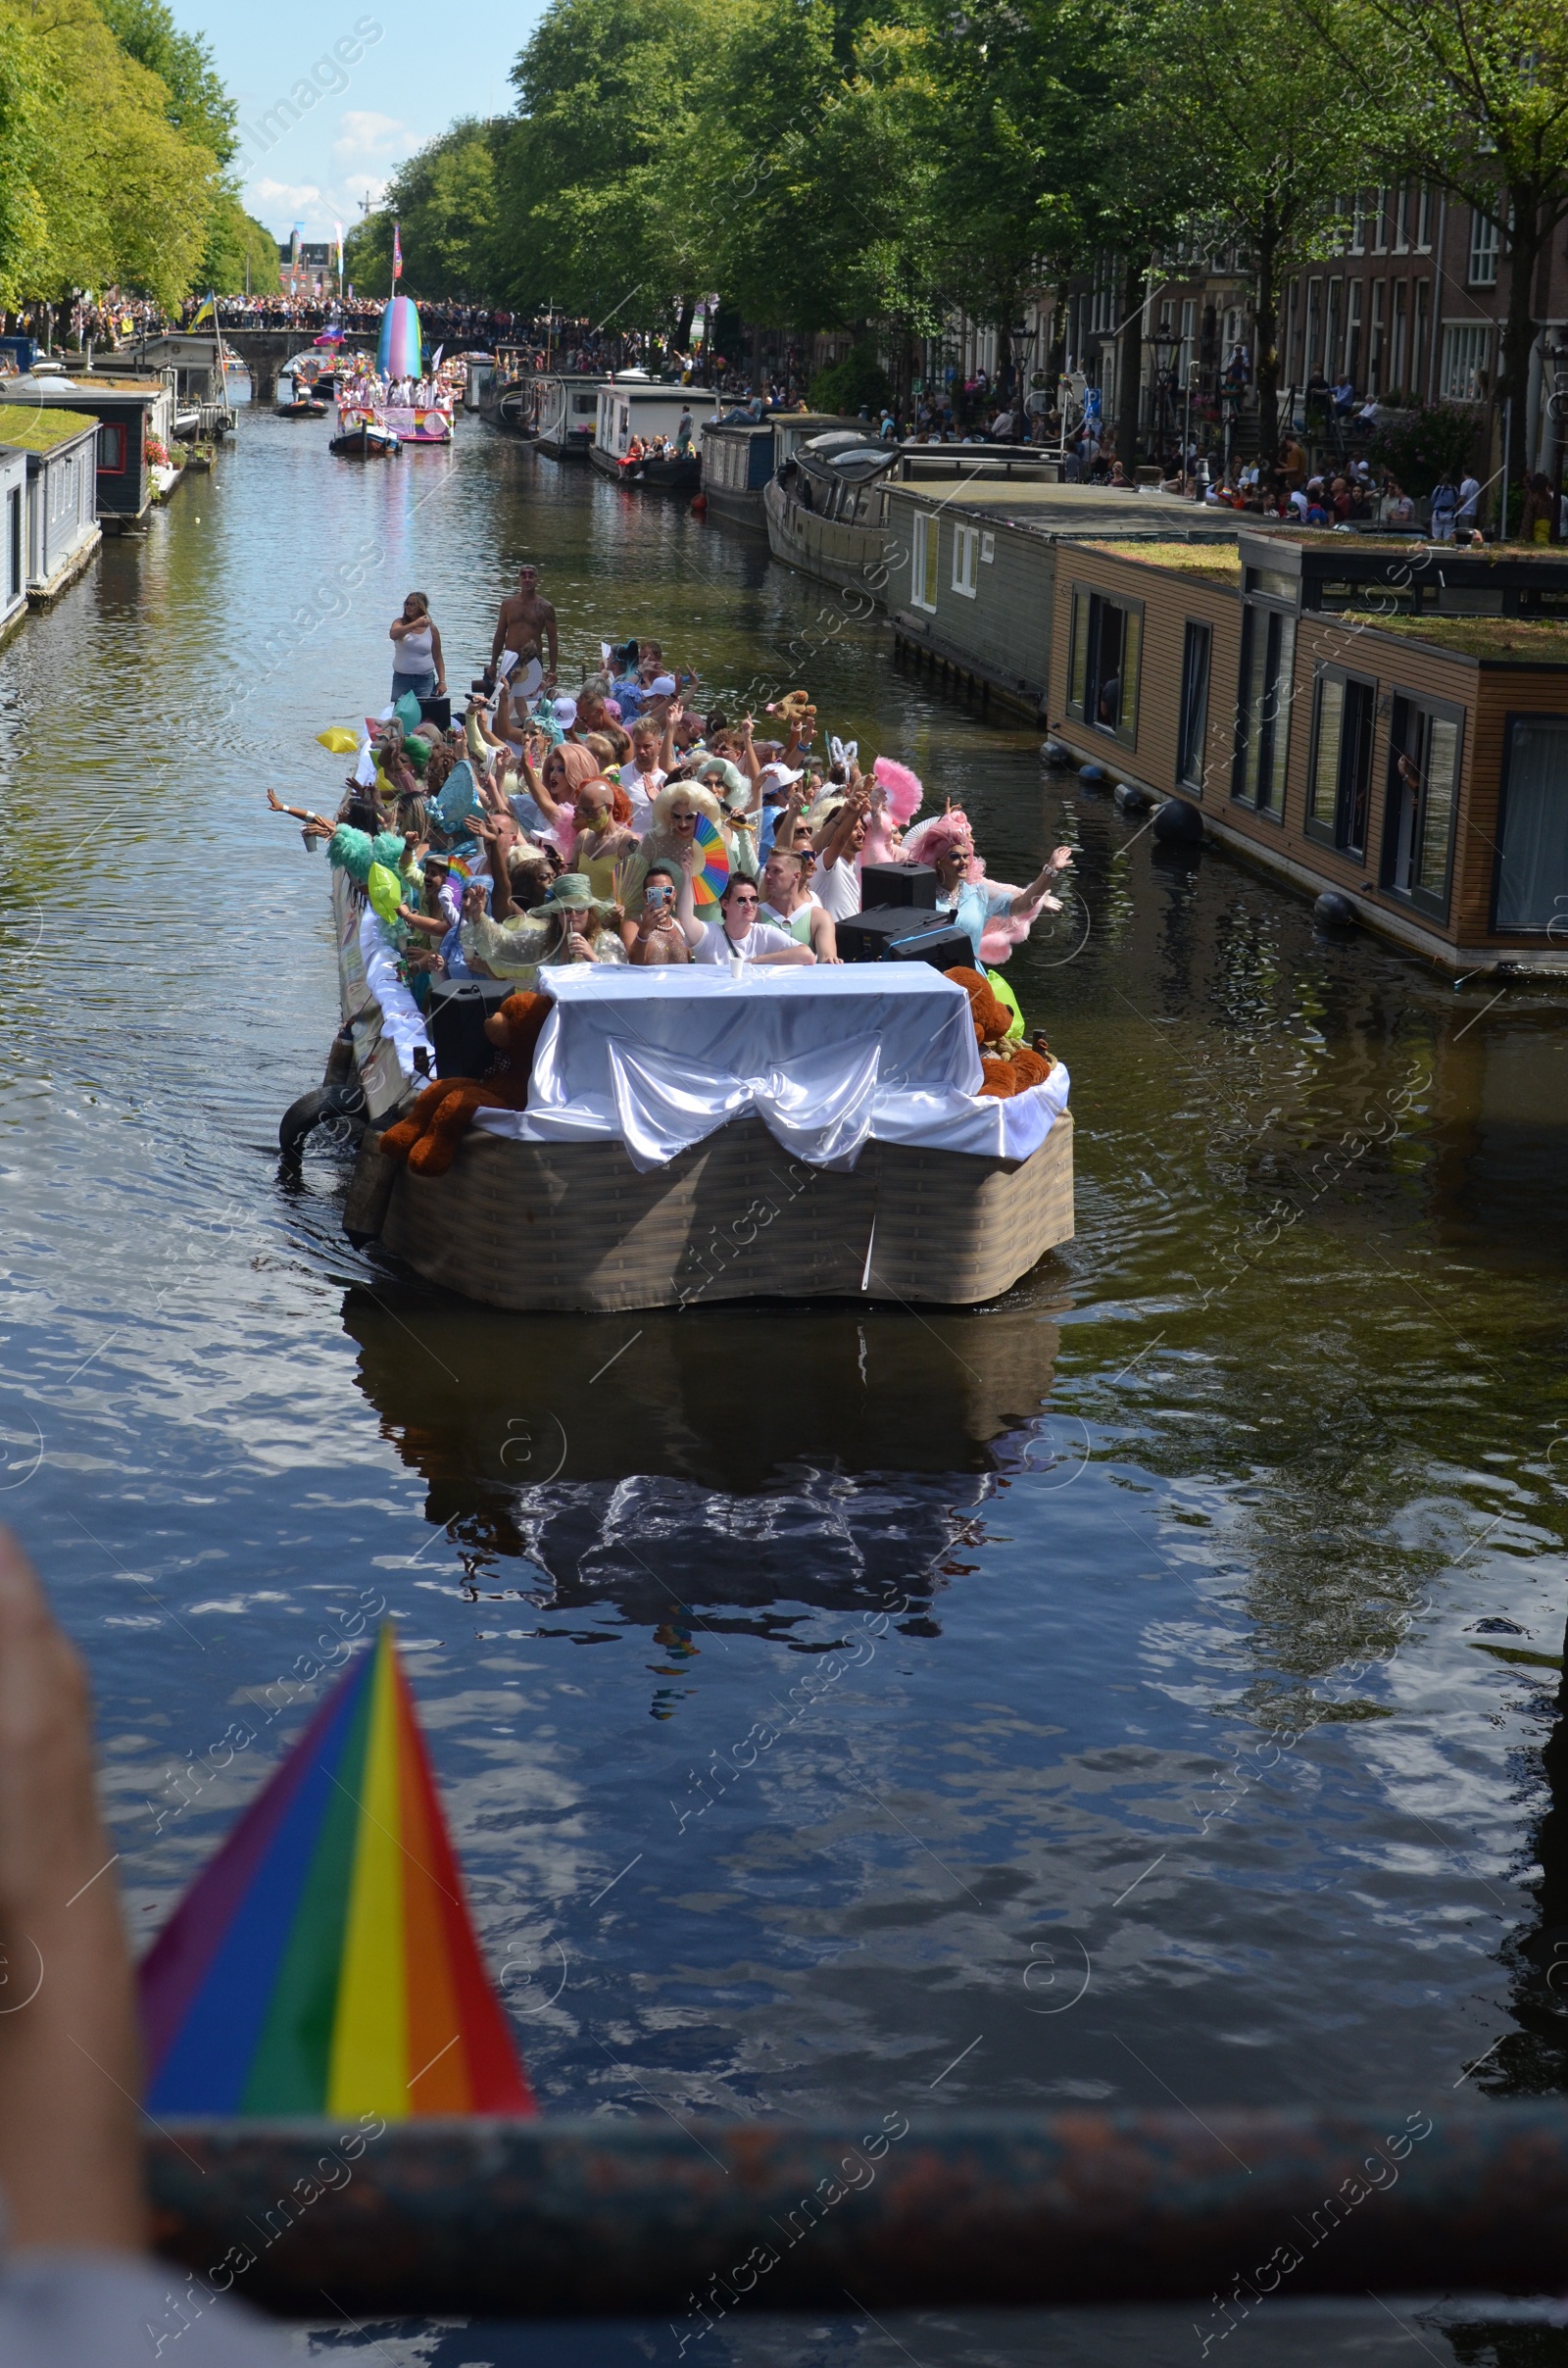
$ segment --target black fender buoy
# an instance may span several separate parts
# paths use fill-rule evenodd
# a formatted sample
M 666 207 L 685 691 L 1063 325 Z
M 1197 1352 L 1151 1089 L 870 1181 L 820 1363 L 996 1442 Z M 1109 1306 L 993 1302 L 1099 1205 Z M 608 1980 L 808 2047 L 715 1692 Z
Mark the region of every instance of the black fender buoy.
M 1106 777 L 1103 766 L 1091 763 L 1080 765 L 1078 776 L 1080 782 L 1087 786 L 1098 787 L 1104 783 Z
M 1343 929 L 1354 926 L 1359 918 L 1356 909 L 1350 900 L 1341 892 L 1330 890 L 1322 893 L 1316 898 L 1313 908 L 1314 918 L 1320 926 L 1333 929 Z
M 357 1142 L 364 1129 L 368 1114 L 363 1088 L 357 1076 L 352 1076 L 312 1090 L 299 1098 L 284 1114 L 278 1129 L 279 1150 L 285 1160 L 299 1158 L 310 1135 L 319 1126 L 328 1127 L 334 1141 L 346 1145 Z
M 1058 740 L 1048 738 L 1042 745 L 1040 752 L 1040 762 L 1050 768 L 1059 768 L 1071 763 L 1072 752 Z
M 1124 811 L 1130 813 L 1143 813 L 1157 802 L 1152 793 L 1138 784 L 1118 781 L 1113 793 L 1114 802 Z
M 1185 799 L 1172 798 L 1165 801 L 1155 814 L 1152 827 L 1154 838 L 1164 844 L 1182 846 L 1200 846 L 1203 836 L 1202 819 L 1198 808 Z

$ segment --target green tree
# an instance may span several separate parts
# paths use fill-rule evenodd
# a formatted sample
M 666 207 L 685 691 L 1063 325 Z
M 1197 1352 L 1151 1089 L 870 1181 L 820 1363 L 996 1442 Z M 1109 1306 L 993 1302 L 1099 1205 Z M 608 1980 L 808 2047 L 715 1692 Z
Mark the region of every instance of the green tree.
M 196 284 L 204 292 L 211 290 L 220 296 L 272 290 L 278 285 L 278 251 L 270 230 L 245 211 L 236 185 L 225 179 L 218 189 Z
M 463 118 L 396 170 L 379 207 L 350 232 L 345 244 L 345 274 L 363 294 L 390 290 L 393 223 L 399 222 L 404 271 L 398 291 L 428 300 L 483 301 L 494 289 L 497 217 L 496 163 L 501 125 Z
M 1568 213 L 1568 21 L 1558 0 L 1306 0 L 1310 23 L 1326 43 L 1365 123 L 1365 155 L 1392 176 L 1402 169 L 1443 187 L 1502 224 L 1506 241 L 1507 307 L 1496 399 L 1523 402 L 1534 336 L 1533 294 L 1544 258 Z
M 714 283 L 703 187 L 713 175 L 712 116 L 705 101 L 743 0 L 554 0 L 512 71 L 518 108 L 503 145 L 499 178 L 502 289 L 521 310 L 552 302 L 595 319 L 689 336 L 694 300 Z
M 47 113 L 47 100 L 35 51 L 16 23 L 0 15 L 0 307 L 12 309 L 36 291 L 48 261 L 48 211 L 36 184 Z
M 55 298 L 77 288 L 100 288 L 109 283 L 144 290 L 171 307 L 181 300 L 197 276 L 220 182 L 217 157 L 169 121 L 170 92 L 159 77 L 128 55 L 91 0 L 0 0 L 0 42 L 15 31 L 37 77 L 38 102 L 32 120 L 29 180 L 36 206 L 37 234 L 28 269 L 29 294 Z
M 237 106 L 222 85 L 207 43 L 198 36 L 180 31 L 164 0 L 97 0 L 102 14 L 124 52 L 160 78 L 168 94 L 164 109 L 170 123 L 226 166 L 236 148 Z
M 1247 251 L 1253 273 L 1260 450 L 1270 464 L 1278 453 L 1279 308 L 1282 281 L 1304 262 L 1334 250 L 1337 193 L 1365 171 L 1361 111 L 1324 89 L 1322 37 L 1293 0 L 1158 0 L 1150 19 L 1148 94 L 1152 133 L 1185 158 L 1200 189 L 1214 193 L 1189 217 L 1185 229 L 1203 246 L 1237 243 Z

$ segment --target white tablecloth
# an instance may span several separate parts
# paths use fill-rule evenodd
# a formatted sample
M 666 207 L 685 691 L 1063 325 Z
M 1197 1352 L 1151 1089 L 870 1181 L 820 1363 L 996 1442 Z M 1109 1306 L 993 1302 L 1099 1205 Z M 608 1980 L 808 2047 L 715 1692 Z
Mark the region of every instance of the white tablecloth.
M 806 967 L 748 967 L 738 982 L 723 967 L 590 967 L 541 971 L 540 982 L 557 1000 L 536 1051 L 526 1112 L 480 1110 L 474 1122 L 488 1131 L 531 1142 L 620 1139 L 643 1171 L 661 1165 L 739 1113 L 755 1110 L 789 1153 L 815 1166 L 852 1169 L 867 1137 L 1022 1160 L 1038 1148 L 1067 1102 L 1069 1076 L 1059 1063 L 1046 1083 L 1006 1102 L 978 1096 L 982 1070 L 966 997 L 956 983 L 921 963 Z
M 416 1073 L 415 1047 L 430 1048 L 429 1032 L 410 990 L 398 975 L 398 956 L 389 944 L 374 910 L 366 905 L 359 925 L 360 949 L 367 984 L 381 1010 L 383 1034 L 392 1042 L 403 1077 L 411 1080 Z

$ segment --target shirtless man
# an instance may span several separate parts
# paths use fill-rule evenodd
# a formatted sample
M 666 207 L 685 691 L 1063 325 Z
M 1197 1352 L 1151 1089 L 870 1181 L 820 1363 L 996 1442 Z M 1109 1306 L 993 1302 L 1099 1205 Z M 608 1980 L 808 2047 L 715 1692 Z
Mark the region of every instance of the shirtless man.
M 528 564 L 519 568 L 519 591 L 502 604 L 493 641 L 490 664 L 493 672 L 506 650 L 512 652 L 516 663 L 509 671 L 511 681 L 517 683 L 525 698 L 530 698 L 541 688 L 553 691 L 558 676 L 558 631 L 555 608 L 538 594 L 539 569 Z M 538 680 L 527 680 L 532 666 L 541 666 Z M 548 667 L 543 667 L 543 645 L 548 647 Z

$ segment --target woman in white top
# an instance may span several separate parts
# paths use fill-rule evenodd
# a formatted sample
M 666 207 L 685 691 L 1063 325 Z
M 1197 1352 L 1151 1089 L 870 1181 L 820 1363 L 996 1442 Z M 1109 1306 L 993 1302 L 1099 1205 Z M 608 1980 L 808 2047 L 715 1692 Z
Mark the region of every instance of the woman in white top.
M 816 958 L 808 946 L 798 944 L 789 934 L 758 920 L 759 897 L 755 881 L 733 874 L 721 895 L 721 922 L 699 922 L 692 911 L 691 880 L 689 870 L 683 879 L 676 913 L 696 962 L 717 964 L 737 958 L 754 963 L 812 965 Z
M 401 617 L 393 621 L 389 632 L 395 646 L 392 702 L 409 693 L 420 698 L 442 697 L 447 692 L 440 636 L 430 617 L 428 596 L 416 591 L 406 597 Z

